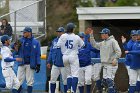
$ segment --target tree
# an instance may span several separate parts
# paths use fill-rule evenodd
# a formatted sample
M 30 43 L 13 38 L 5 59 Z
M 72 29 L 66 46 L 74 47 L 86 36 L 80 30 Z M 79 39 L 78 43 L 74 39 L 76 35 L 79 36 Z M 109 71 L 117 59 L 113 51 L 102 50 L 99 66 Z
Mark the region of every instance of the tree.
M 116 2 L 112 2 L 112 0 L 111 0 L 107 2 L 106 2 L 105 6 L 139 6 L 140 4 L 140 0 L 117 0 Z

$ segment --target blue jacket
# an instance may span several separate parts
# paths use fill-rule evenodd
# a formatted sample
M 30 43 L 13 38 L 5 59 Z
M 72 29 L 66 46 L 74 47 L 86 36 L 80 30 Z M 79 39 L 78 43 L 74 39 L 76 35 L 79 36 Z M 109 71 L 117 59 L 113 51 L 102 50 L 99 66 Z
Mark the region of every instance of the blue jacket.
M 61 49 L 57 47 L 57 43 L 59 38 L 58 37 L 56 38 L 52 41 L 52 43 L 49 54 L 47 61 L 47 63 L 48 63 L 52 62 L 53 64 L 54 65 L 60 67 L 64 67 L 63 60 L 62 61 L 62 56 L 63 56 L 61 52 Z
M 90 55 L 91 53 L 91 58 L 100 58 L 100 51 L 98 50 L 96 51 L 91 51 L 91 52 Z
M 131 38 L 128 42 L 129 43 L 125 43 L 124 42 L 123 47 L 125 51 L 128 50 L 126 51 L 131 51 L 132 49 L 133 44 L 134 46 L 135 40 L 134 42 Z M 125 60 L 125 64 L 128 66 L 130 66 L 131 62 L 131 58 L 132 60 L 131 56 L 132 58 L 131 54 L 126 54 Z
M 98 50 L 92 47 L 90 43 L 88 41 L 88 37 L 85 36 L 84 38 L 86 39 L 84 39 L 85 45 L 84 47 L 79 49 L 79 55 L 78 53 L 80 67 L 84 67 L 90 65 L 91 65 L 91 53 L 90 55 L 91 51 L 98 52 Z
M 35 69 L 37 65 L 40 65 L 41 63 L 41 58 L 40 60 L 41 53 L 40 48 L 40 44 L 34 37 L 30 38 L 32 39 L 31 46 L 30 60 L 30 67 L 33 69 Z M 25 47 L 25 42 L 26 38 L 22 37 L 21 39 L 20 37 L 20 41 L 22 44 L 18 52 L 19 57 L 20 57 L 24 60 L 22 62 L 18 62 L 19 67 L 20 66 L 25 64 L 24 59 L 24 52 L 25 48 L 24 45 Z
M 132 48 L 131 52 L 130 50 L 128 54 L 131 54 L 132 56 L 132 58 L 130 66 L 131 69 L 140 69 L 140 41 L 136 41 L 132 47 Z

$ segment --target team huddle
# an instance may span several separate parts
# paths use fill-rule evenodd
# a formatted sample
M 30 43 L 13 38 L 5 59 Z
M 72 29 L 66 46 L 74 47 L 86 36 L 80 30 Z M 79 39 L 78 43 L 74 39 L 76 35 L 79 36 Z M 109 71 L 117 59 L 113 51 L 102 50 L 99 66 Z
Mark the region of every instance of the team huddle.
M 107 92 L 110 93 L 117 93 L 114 80 L 116 72 L 118 68 L 118 60 L 121 56 L 122 53 L 120 47 L 118 43 L 115 39 L 113 35 L 110 34 L 110 30 L 107 28 L 102 29 L 100 33 L 102 41 L 100 42 L 96 42 L 94 38 L 93 29 L 89 27 L 84 31 L 86 32 L 81 32 L 77 35 L 74 34 L 75 26 L 76 25 L 72 23 L 68 23 L 66 27 L 66 32 L 63 27 L 58 28 L 57 33 L 57 38 L 54 39 L 51 46 L 49 55 L 47 61 L 47 67 L 50 68 L 50 65 L 52 61 L 52 66 L 50 83 L 50 87 L 51 93 L 55 93 L 56 83 L 57 78 L 61 73 L 63 83 L 64 85 L 64 93 L 77 93 L 77 87 L 80 93 L 84 93 L 84 86 L 86 86 L 86 93 L 91 93 L 91 86 L 92 82 L 90 81 L 95 80 L 96 84 L 97 93 L 102 93 L 103 91 L 103 84 L 104 82 L 107 86 Z M 128 71 L 129 79 L 129 87 L 128 91 L 129 93 L 133 93 L 137 91 L 140 92 L 140 81 L 138 77 L 140 76 L 140 69 L 139 56 L 140 52 L 139 51 L 140 30 L 137 31 L 132 29 L 131 34 L 132 39 L 127 43 L 126 38 L 122 36 L 122 43 L 124 47 L 126 56 L 125 64 Z M 98 63 L 94 62 L 92 64 L 91 59 L 92 58 L 100 58 L 102 62 Z M 100 76 L 101 68 L 103 68 L 103 77 L 101 80 Z
M 50 89 L 51 93 L 55 93 L 57 79 L 61 73 L 64 89 L 64 93 L 76 93 L 78 88 L 80 93 L 84 93 L 85 90 L 87 93 L 91 93 L 92 80 L 96 82 L 95 87 L 96 85 L 97 93 L 103 93 L 103 84 L 107 84 L 107 92 L 110 93 L 117 93 L 117 92 L 114 80 L 116 72 L 118 68 L 118 60 L 121 56 L 122 52 L 118 43 L 115 39 L 113 35 L 110 34 L 110 30 L 107 28 L 102 29 L 100 33 L 102 41 L 97 43 L 94 38 L 93 29 L 89 27 L 84 31 L 86 32 L 81 32 L 77 35 L 74 34 L 75 27 L 76 27 L 74 23 L 67 23 L 66 30 L 62 27 L 59 27 L 56 32 L 58 36 L 52 42 L 47 60 L 47 67 L 50 68 L 52 63 L 50 85 Z M 25 78 L 27 82 L 27 93 L 32 93 L 34 80 L 34 71 L 39 72 L 41 63 L 40 56 L 41 55 L 40 46 L 39 42 L 33 37 L 32 33 L 32 29 L 29 27 L 25 27 L 23 31 L 23 36 L 16 43 L 11 44 L 11 48 L 15 51 L 12 53 L 9 47 L 10 45 L 10 38 L 8 35 L 4 35 L 0 38 L 3 45 L 1 48 L 2 61 L 1 62 L 2 69 L 2 73 L 5 79 L 5 83 L 1 84 L 0 83 L 0 87 L 5 88 L 12 89 L 12 93 L 22 93 L 22 85 Z M 129 87 L 128 92 L 131 93 L 140 92 L 140 61 L 139 63 L 140 57 L 140 30 L 131 30 L 131 39 L 127 42 L 124 36 L 121 37 L 123 46 L 125 50 L 126 57 L 125 60 L 125 64 L 128 72 L 129 78 Z M 18 62 L 18 66 L 17 77 L 13 69 L 14 61 Z M 101 59 L 100 63 L 91 62 L 91 58 L 99 58 Z M 100 78 L 101 69 L 103 69 L 103 78 Z

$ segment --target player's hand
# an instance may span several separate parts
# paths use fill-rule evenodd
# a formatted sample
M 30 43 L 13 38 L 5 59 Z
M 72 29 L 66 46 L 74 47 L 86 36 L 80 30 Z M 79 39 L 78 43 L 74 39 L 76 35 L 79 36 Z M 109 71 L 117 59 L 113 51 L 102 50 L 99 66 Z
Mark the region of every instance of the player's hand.
M 48 63 L 47 66 L 47 68 L 51 69 L 49 68 L 51 68 L 51 64 Z
M 85 30 L 85 34 L 93 34 L 93 29 L 92 28 L 88 28 Z
M 39 73 L 40 69 L 40 65 L 38 64 L 35 69 L 36 73 Z
M 17 40 L 14 44 L 15 44 L 15 47 L 17 47 L 18 50 L 22 45 L 22 42 L 19 40 Z
M 129 51 L 125 51 L 125 54 L 129 53 Z
M 121 36 L 122 43 L 125 43 L 126 42 L 126 38 L 123 36 Z
M 22 58 L 16 58 L 17 63 L 18 62 L 22 62 Z
M 117 66 L 117 59 L 113 59 L 112 64 L 112 66 Z

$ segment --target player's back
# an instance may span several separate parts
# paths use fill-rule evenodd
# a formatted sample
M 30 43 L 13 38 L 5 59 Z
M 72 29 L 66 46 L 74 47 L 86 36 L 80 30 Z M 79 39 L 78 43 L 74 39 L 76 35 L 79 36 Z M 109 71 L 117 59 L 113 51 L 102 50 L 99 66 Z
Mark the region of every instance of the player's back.
M 73 34 L 75 33 L 68 34 L 66 33 L 62 35 L 58 41 L 58 46 L 62 47 L 61 48 L 62 54 L 65 55 L 69 55 L 78 54 L 78 47 L 82 47 L 84 44 L 83 40 L 77 35 Z

